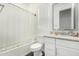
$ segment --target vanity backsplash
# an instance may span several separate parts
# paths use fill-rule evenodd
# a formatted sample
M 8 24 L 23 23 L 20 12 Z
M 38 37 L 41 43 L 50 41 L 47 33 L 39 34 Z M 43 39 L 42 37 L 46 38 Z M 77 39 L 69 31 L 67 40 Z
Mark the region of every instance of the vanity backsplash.
M 79 32 L 77 31 L 63 31 L 65 32 L 61 31 L 53 31 L 55 32 L 51 32 L 51 34 L 58 35 L 69 35 L 70 36 L 79 37 Z

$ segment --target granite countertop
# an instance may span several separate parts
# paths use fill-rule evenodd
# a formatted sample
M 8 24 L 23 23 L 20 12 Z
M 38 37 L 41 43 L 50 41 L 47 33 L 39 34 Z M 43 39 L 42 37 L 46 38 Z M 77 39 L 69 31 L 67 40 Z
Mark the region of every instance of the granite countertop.
M 79 41 L 79 37 L 75 37 L 67 35 L 41 35 L 44 37 L 49 37 L 53 38 L 60 39 L 70 40 Z

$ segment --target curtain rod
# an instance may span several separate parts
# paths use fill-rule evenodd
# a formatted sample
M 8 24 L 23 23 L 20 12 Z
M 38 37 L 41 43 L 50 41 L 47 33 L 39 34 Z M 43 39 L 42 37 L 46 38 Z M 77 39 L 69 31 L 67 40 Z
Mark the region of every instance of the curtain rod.
M 33 15 L 36 16 L 36 14 L 27 10 L 20 7 L 14 4 L 10 3 L 9 4 L 17 7 L 18 8 L 23 10 L 24 11 L 28 12 Z

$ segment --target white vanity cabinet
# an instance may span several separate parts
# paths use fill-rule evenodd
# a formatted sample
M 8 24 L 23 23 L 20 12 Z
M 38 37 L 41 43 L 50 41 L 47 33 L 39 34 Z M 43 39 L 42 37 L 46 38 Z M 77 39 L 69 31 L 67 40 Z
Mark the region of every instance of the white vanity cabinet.
M 55 56 L 55 39 L 48 37 L 43 38 L 45 39 L 45 56 Z
M 56 52 L 57 56 L 79 56 L 79 42 L 69 41 L 62 39 L 64 40 L 57 39 L 56 42 L 56 50 L 57 48 Z

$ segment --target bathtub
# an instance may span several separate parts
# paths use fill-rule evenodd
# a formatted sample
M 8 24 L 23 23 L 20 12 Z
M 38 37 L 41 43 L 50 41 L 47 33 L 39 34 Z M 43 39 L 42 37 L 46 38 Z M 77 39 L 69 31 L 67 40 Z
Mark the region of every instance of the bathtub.
M 32 42 L 29 43 L 29 41 L 26 45 L 26 43 L 21 43 L 14 46 L 10 47 L 0 50 L 0 56 L 24 56 L 28 54 L 29 52 L 30 54 L 30 51 L 29 46 L 34 43 L 34 41 Z

